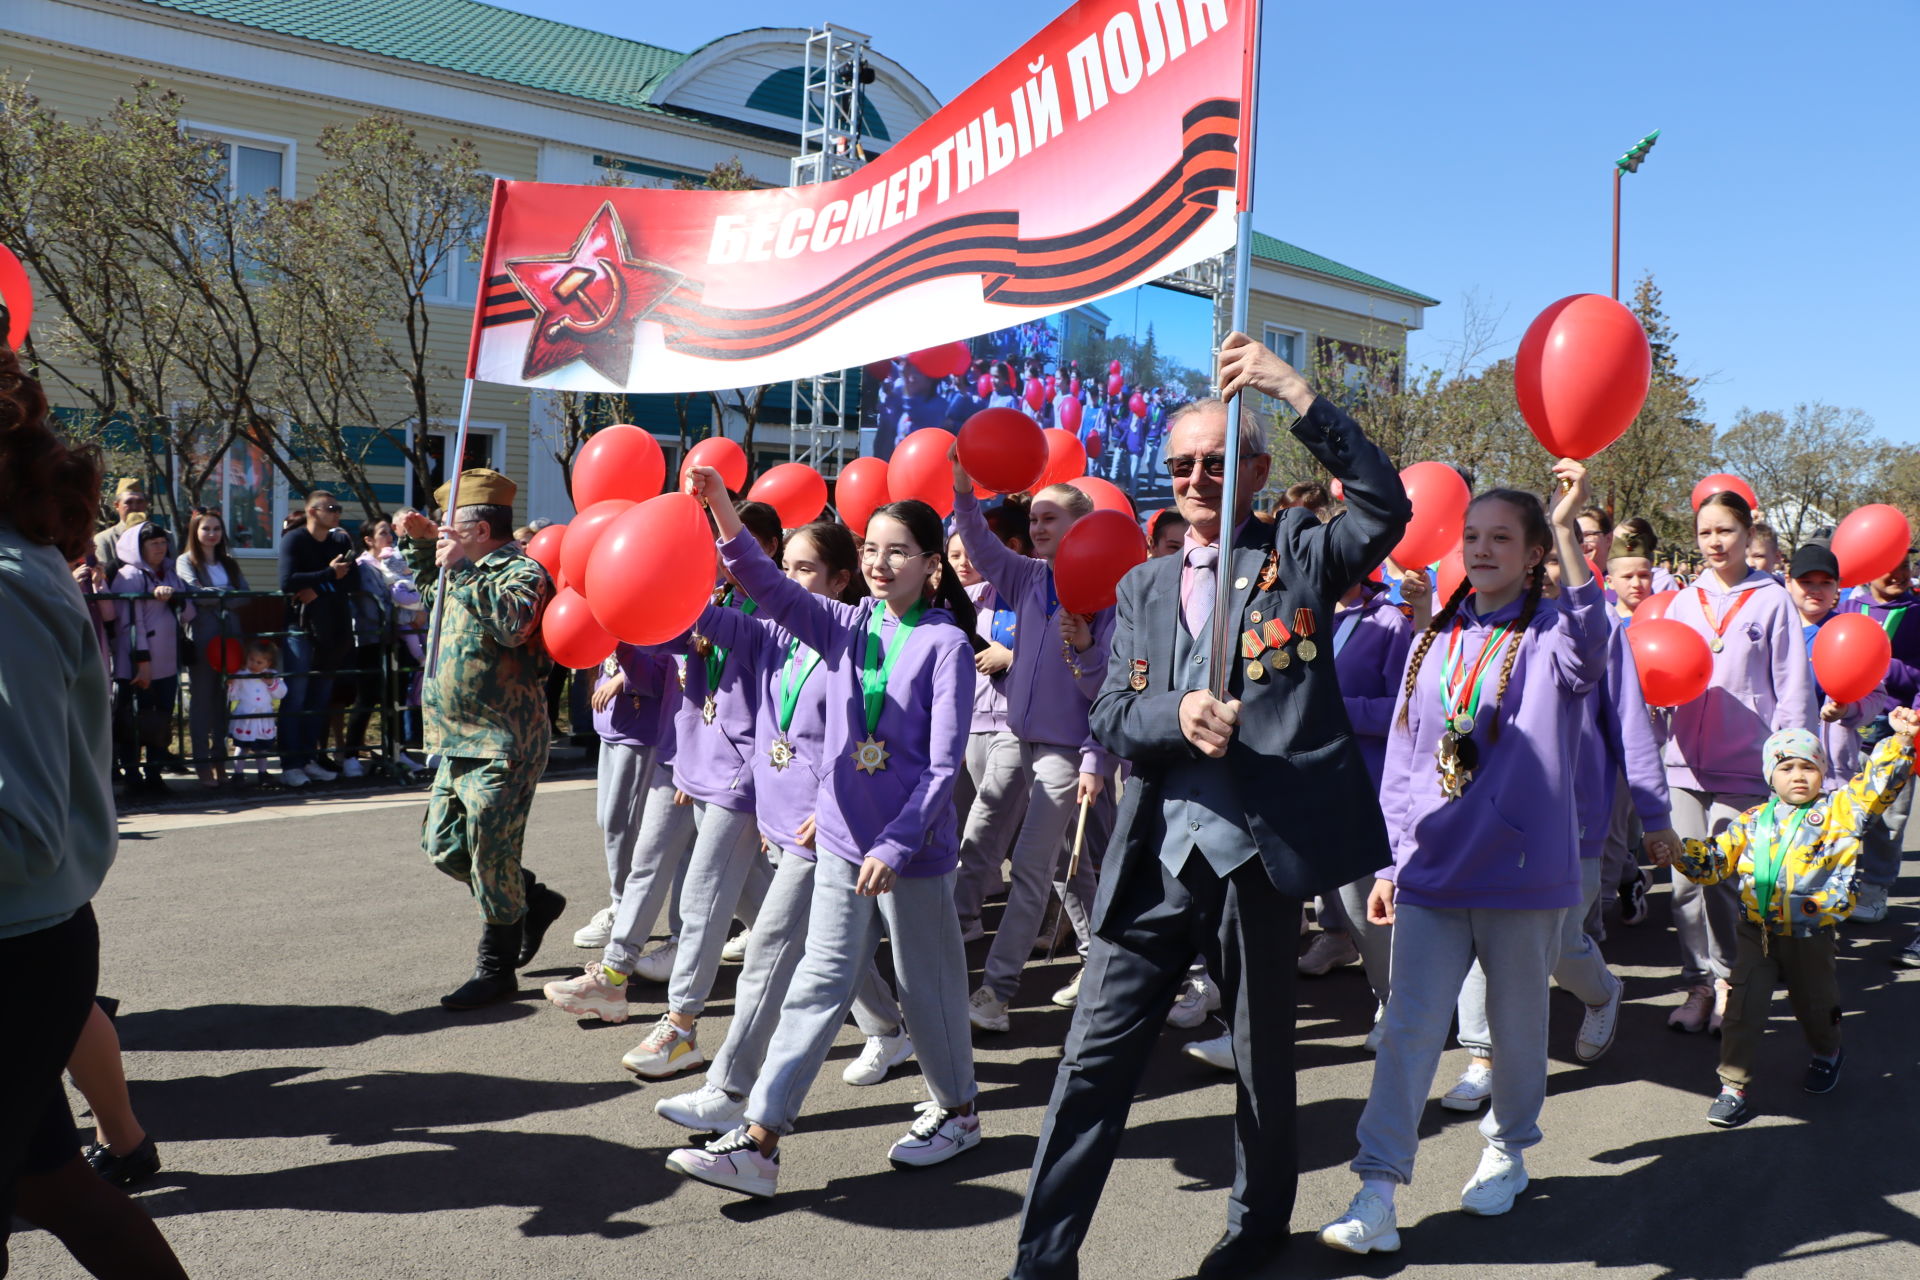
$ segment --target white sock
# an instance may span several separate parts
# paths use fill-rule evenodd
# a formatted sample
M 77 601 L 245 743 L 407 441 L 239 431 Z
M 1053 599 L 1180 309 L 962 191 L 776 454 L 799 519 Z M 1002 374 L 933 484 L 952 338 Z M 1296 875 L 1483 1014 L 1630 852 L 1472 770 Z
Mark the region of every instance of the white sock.
M 1389 1179 L 1367 1178 L 1362 1181 L 1362 1189 L 1372 1191 L 1391 1208 L 1393 1204 L 1396 1190 L 1399 1184 Z

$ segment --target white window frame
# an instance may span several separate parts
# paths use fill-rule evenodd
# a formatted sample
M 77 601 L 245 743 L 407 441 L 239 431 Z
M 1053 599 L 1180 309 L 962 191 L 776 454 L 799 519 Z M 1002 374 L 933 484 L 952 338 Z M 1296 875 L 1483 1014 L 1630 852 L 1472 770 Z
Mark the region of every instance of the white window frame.
M 503 461 L 506 444 L 506 423 L 500 422 L 469 420 L 469 435 L 485 435 L 492 440 L 492 464 L 497 471 Z M 457 421 L 436 420 L 428 426 L 428 435 L 444 438 L 443 458 L 451 458 L 458 431 Z M 404 492 L 407 500 L 403 505 L 410 506 L 414 491 L 415 469 L 411 456 L 407 456 L 405 463 Z M 431 517 L 433 512 L 423 512 Z
M 223 525 L 228 531 L 230 549 L 237 559 L 257 559 L 277 556 L 280 527 L 290 507 L 290 486 L 284 474 L 267 462 L 272 498 L 267 531 L 267 544 L 262 547 L 239 547 L 231 544 L 231 532 L 234 526 L 229 464 L 234 449 L 246 447 L 249 442 L 237 434 L 228 443 L 216 471 L 220 487 L 218 504 Z M 190 521 L 188 516 L 182 520 L 180 529 L 174 531 L 178 551 L 185 550 L 184 541 Z M 169 411 L 177 417 L 193 408 L 193 402 L 175 401 Z M 184 461 L 177 451 L 172 451 L 173 475 L 181 474 Z M 175 493 L 176 506 L 183 500 L 184 495 Z
M 473 271 L 476 275 L 475 294 L 473 298 L 464 299 L 460 297 L 457 288 L 438 294 L 422 290 L 421 299 L 428 305 L 470 309 L 477 305 L 480 296 L 485 291 L 484 262 L 485 226 L 483 222 L 480 238 L 483 256 L 472 261 L 462 258 L 451 258 L 448 263 L 448 280 L 457 282 L 455 272 Z M 506 175 L 483 171 L 490 182 L 498 180 L 513 180 Z
M 1274 346 L 1272 339 L 1275 335 L 1283 335 L 1293 340 L 1294 358 L 1290 363 L 1304 376 L 1309 372 L 1308 366 L 1311 362 L 1311 353 L 1306 344 L 1307 333 L 1303 330 L 1280 324 L 1267 323 L 1263 325 L 1262 336 L 1263 345 L 1272 350 Z
M 207 141 L 254 146 L 259 149 L 278 149 L 283 155 L 282 183 L 278 191 L 287 199 L 295 198 L 297 186 L 297 140 L 291 137 L 199 121 L 182 121 L 181 129 L 189 135 Z M 228 165 L 229 201 L 239 198 L 233 184 L 237 181 L 237 165 L 230 160 Z

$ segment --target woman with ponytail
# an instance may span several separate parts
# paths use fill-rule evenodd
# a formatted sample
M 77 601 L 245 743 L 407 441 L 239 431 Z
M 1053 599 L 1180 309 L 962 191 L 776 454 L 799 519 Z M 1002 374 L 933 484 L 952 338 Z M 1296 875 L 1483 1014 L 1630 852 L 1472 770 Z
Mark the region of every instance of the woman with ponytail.
M 1361 1254 L 1399 1248 L 1393 1195 L 1413 1174 L 1420 1120 L 1464 980 L 1477 957 L 1486 969 L 1488 1019 L 1503 1053 L 1488 1119 L 1480 1127 L 1489 1144 L 1461 1197 L 1465 1211 L 1483 1216 L 1505 1213 L 1528 1181 L 1521 1154 L 1540 1139 L 1537 1119 L 1545 1095 L 1548 977 L 1559 956 L 1564 915 L 1582 903 L 1573 727 L 1586 697 L 1607 671 L 1608 632 L 1604 598 L 1581 553 L 1576 514 L 1587 500 L 1586 471 L 1567 458 L 1553 468 L 1563 485 L 1549 521 L 1537 497 L 1508 489 L 1481 494 L 1469 508 L 1462 543 L 1468 574 L 1413 647 L 1389 738 L 1381 795 L 1394 855 L 1367 902 L 1369 923 L 1393 926 L 1391 982 L 1370 1095 L 1357 1130 L 1360 1150 L 1351 1166 L 1363 1181 L 1346 1214 L 1321 1230 L 1324 1244 Z M 1559 600 L 1545 598 L 1546 555 L 1555 548 L 1566 568 Z
M 708 504 L 718 528 L 726 567 L 770 619 L 821 657 L 825 711 L 814 835 L 818 852 L 805 953 L 790 983 L 773 1035 L 736 1127 L 707 1146 L 681 1149 L 668 1156 L 668 1167 L 704 1182 L 753 1196 L 771 1196 L 777 1184 L 780 1140 L 790 1132 L 885 932 L 890 940 L 900 1001 L 931 1098 L 888 1156 L 898 1166 L 937 1164 L 979 1143 L 980 1131 L 966 1001 L 966 961 L 952 895 L 957 859 L 952 787 L 964 764 L 975 675 L 972 657 L 973 607 L 943 551 L 939 517 L 915 499 L 887 504 L 870 516 L 859 560 L 872 598 L 850 605 L 816 593 L 783 575 L 742 525 L 723 483 L 711 468 L 695 467 L 686 486 Z

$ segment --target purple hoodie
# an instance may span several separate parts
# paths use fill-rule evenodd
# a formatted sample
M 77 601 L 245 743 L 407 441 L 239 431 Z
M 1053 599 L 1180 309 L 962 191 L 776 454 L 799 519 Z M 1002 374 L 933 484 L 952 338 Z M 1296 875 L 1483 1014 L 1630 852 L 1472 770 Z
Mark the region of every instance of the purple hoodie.
M 1727 623 L 1722 650 L 1713 655 L 1713 676 L 1705 695 L 1675 709 L 1663 757 L 1670 786 L 1712 793 L 1751 794 L 1764 789 L 1761 748 L 1772 732 L 1789 727 L 1818 731 L 1819 724 L 1802 622 L 1785 588 L 1772 576 L 1754 570 L 1731 590 L 1712 573 L 1703 574 L 1696 584 L 1681 591 L 1665 616 L 1689 625 L 1711 642 L 1716 633 L 1700 607 L 1703 592 L 1715 618 Z M 1743 593 L 1752 597 L 1728 623 L 1728 610 Z
M 973 494 L 955 494 L 954 523 L 972 564 L 1018 614 L 1017 630 L 1023 641 L 1015 646 L 1013 663 L 1005 678 L 1009 728 L 1021 741 L 1080 749 L 1082 773 L 1105 774 L 1111 767 L 1110 759 L 1092 737 L 1088 724 L 1089 709 L 1106 675 L 1114 612 L 1111 606 L 1095 614 L 1090 628 L 1094 641 L 1086 652 L 1075 655 L 1078 675 L 1067 665 L 1054 614 L 1059 604 L 1050 597 L 1052 580 L 1049 562 L 1013 552 L 989 529 Z
M 684 693 L 673 720 L 675 737 L 674 780 L 678 789 L 702 802 L 741 812 L 753 812 L 755 801 L 751 760 L 762 680 L 760 670 L 749 658 L 730 654 L 721 669 L 715 700 L 716 717 L 709 725 L 701 713 L 708 691 L 707 660 L 692 649 L 690 635 L 675 646 L 686 651 Z
M 1542 601 L 1520 643 L 1505 698 L 1494 708 L 1498 668 L 1487 678 L 1475 734 L 1480 757 L 1472 782 L 1458 800 L 1446 801 L 1434 761 L 1445 726 L 1441 710 L 1441 672 L 1452 625 L 1429 645 L 1411 700 L 1405 698 L 1408 726 L 1393 725 L 1381 791 L 1394 862 L 1379 875 L 1396 883 L 1399 902 L 1434 908 L 1547 909 L 1578 906 L 1583 899 L 1577 828 L 1576 726 L 1584 699 L 1606 674 L 1609 631 L 1600 584 L 1592 582 Z M 1482 619 L 1470 595 L 1458 614 L 1462 652 L 1476 658 L 1496 628 L 1519 617 L 1524 596 Z
M 672 657 L 658 651 L 622 643 L 618 644 L 610 661 L 626 676 L 625 688 L 604 709 L 593 712 L 593 727 L 603 741 L 636 748 L 658 747 L 671 739 L 672 717 L 662 711 L 663 698 L 670 686 L 678 703 L 678 672 Z M 608 678 L 608 663 L 602 663 L 594 678 L 595 689 Z
M 142 594 L 150 597 L 158 586 L 172 587 L 181 608 L 177 619 L 172 603 L 150 599 L 116 602 L 116 617 L 113 629 L 114 655 L 113 676 L 119 680 L 133 679 L 139 661 L 149 661 L 151 678 L 162 679 L 178 674 L 181 668 L 178 647 L 179 626 L 191 622 L 195 614 L 187 589 L 175 570 L 170 539 L 167 554 L 158 568 L 146 564 L 139 551 L 140 534 L 153 522 L 142 522 L 124 531 L 115 544 L 120 567 L 109 589 L 114 594 Z
M 1369 589 L 1357 607 L 1336 612 L 1332 625 L 1336 675 L 1349 719 L 1376 791 L 1380 785 L 1394 710 L 1404 683 L 1405 669 L 1415 630 L 1408 616 L 1387 599 L 1385 591 Z
M 1005 731 L 1008 726 L 1008 703 L 1004 688 L 1011 675 L 1010 669 L 989 678 L 976 678 L 970 733 L 977 734 Z M 993 640 L 995 610 L 1007 607 L 991 584 L 983 581 L 965 589 L 977 609 L 976 632 L 982 639 Z
M 890 753 L 884 768 L 869 775 L 852 759 L 856 744 L 868 739 L 861 679 L 870 615 L 882 611 L 882 653 L 898 633 L 897 621 L 883 602 L 871 598 L 850 606 L 813 594 L 786 577 L 745 530 L 719 545 L 729 570 L 771 619 L 790 629 L 802 642 L 822 654 L 825 677 L 822 784 L 816 808 L 817 848 L 856 865 L 872 855 L 904 877 L 938 877 L 954 870 L 959 856 L 952 787 L 964 761 L 975 676 L 970 643 L 947 611 L 930 607 L 910 634 L 891 676 L 873 735 Z
M 1623 622 L 1611 607 L 1606 612 L 1609 629 L 1606 676 L 1587 694 L 1585 712 L 1579 720 L 1576 765 L 1581 858 L 1597 858 L 1604 852 L 1616 790 L 1623 772 L 1636 812 L 1646 830 L 1657 831 L 1671 826 L 1670 803 L 1666 775 L 1660 760 L 1660 743 L 1654 732 Z

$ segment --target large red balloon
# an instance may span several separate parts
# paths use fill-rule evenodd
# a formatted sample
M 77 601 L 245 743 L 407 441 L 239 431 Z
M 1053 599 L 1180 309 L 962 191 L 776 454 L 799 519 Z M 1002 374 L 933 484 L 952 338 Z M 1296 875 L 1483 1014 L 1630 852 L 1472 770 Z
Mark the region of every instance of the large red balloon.
M 576 588 L 582 587 L 590 558 L 596 544 L 613 521 L 637 504 L 627 500 L 614 499 L 600 503 L 581 512 L 566 528 L 561 547 L 560 563 L 563 575 L 568 584 Z
M 1712 678 L 1713 656 L 1704 638 L 1690 626 L 1672 618 L 1658 618 L 1643 622 L 1637 621 L 1626 630 L 1645 701 L 1652 707 L 1675 707 L 1695 700 L 1705 692 Z
M 1119 395 L 1124 388 L 1125 384 L 1123 375 L 1116 371 L 1110 375 L 1107 384 L 1107 392 L 1110 397 Z
M 1079 399 L 1074 394 L 1057 399 L 1055 408 L 1056 420 L 1061 428 L 1076 433 L 1083 419 L 1083 408 Z
M 1830 547 L 1839 564 L 1839 586 L 1852 587 L 1893 572 L 1905 559 L 1912 544 L 1911 530 L 1905 515 L 1896 507 L 1886 504 L 1869 504 L 1853 511 L 1841 520 L 1832 537 Z
M 34 304 L 31 282 L 24 267 L 14 253 L 4 245 L 0 245 L 0 301 L 4 302 L 10 316 L 9 327 L 5 337 L 8 347 L 18 349 L 28 334 L 33 314 Z
M 748 498 L 771 505 L 778 514 L 784 527 L 791 530 L 816 519 L 827 505 L 828 495 L 826 482 L 813 468 L 800 463 L 789 462 L 774 466 L 757 479 L 748 494 Z
M 1634 611 L 1632 617 L 1632 623 L 1637 626 L 1642 623 L 1665 618 L 1672 604 L 1679 596 L 1679 590 L 1670 589 L 1666 591 L 1651 594 L 1644 598 Z
M 913 353 L 907 358 L 922 374 L 936 381 L 965 372 L 971 362 L 971 355 L 965 344 L 955 342 L 927 348 Z
M 698 442 L 689 449 L 679 471 L 679 480 L 683 487 L 690 468 L 697 466 L 707 466 L 715 469 L 730 492 L 738 493 L 746 486 L 749 467 L 743 447 L 737 442 L 723 436 L 715 436 Z
M 1650 383 L 1651 355 L 1645 331 L 1634 313 L 1615 300 L 1597 294 L 1580 294 L 1560 299 L 1539 314 L 1526 331 L 1515 358 L 1515 395 L 1524 418 L 1547 451 L 1555 457 L 1590 458 L 1625 433 L 1644 403 Z
M 527 555 L 545 568 L 549 576 L 558 587 L 562 578 L 562 556 L 565 537 L 569 526 L 565 524 L 554 524 L 537 531 L 525 548 Z
M 577 592 L 569 588 L 560 590 L 545 607 L 541 619 L 541 633 L 546 648 L 560 666 L 576 670 L 596 666 L 613 653 L 617 640 L 596 619 L 584 598 Z
M 874 509 L 888 501 L 888 463 L 875 457 L 861 457 L 851 461 L 842 468 L 835 485 L 835 504 L 842 519 L 857 537 L 863 537 L 867 521 Z
M 1467 574 L 1462 551 L 1457 547 L 1439 560 L 1436 571 L 1434 612 L 1438 613 L 1452 597 L 1461 584 L 1467 581 Z M 1416 572 L 1424 572 L 1424 569 L 1412 569 Z
M 205 661 L 209 667 L 223 675 L 232 676 L 241 669 L 245 661 L 245 647 L 239 639 L 228 636 L 214 638 L 207 643 L 204 650 Z
M 1890 640 L 1882 626 L 1867 615 L 1852 613 L 1832 618 L 1819 628 L 1811 649 L 1813 670 L 1821 687 L 1831 701 L 1841 704 L 1853 703 L 1871 692 L 1886 678 L 1892 654 Z
M 1062 539 L 1053 561 L 1055 588 L 1062 605 L 1075 613 L 1090 614 L 1115 604 L 1118 583 L 1129 570 L 1146 559 L 1146 546 L 1140 531 L 1130 515 L 1110 510 L 1097 510 L 1077 520 Z
M 1705 500 L 1718 492 L 1731 492 L 1737 494 L 1746 501 L 1750 509 L 1758 506 L 1757 496 L 1751 486 L 1737 476 L 1726 473 L 1716 473 L 1701 479 L 1694 488 L 1691 495 L 1692 508 L 1697 512 Z
M 1117 511 L 1125 515 L 1131 520 L 1135 517 L 1134 507 L 1127 495 L 1116 485 L 1100 477 L 1085 475 L 1066 481 L 1069 485 L 1080 490 L 1093 500 L 1096 511 L 1101 510 Z
M 716 579 L 718 551 L 700 501 L 684 493 L 668 493 L 633 507 L 620 515 L 597 542 L 583 579 L 583 592 L 597 620 L 617 638 L 638 645 L 661 644 L 676 638 L 694 623 L 709 600 Z
M 1047 463 L 1038 483 L 1042 487 L 1067 481 L 1085 473 L 1087 456 L 1084 447 L 1072 432 L 1057 427 L 1045 429 L 1044 433 L 1047 443 Z
M 1048 443 L 1040 427 L 1025 414 L 1011 408 L 993 408 L 973 414 L 960 429 L 957 445 L 960 462 L 977 484 L 995 493 L 1013 493 L 1032 489 L 1044 471 L 1048 460 Z
M 952 463 L 949 456 L 955 441 L 955 435 L 946 429 L 929 427 L 912 431 L 898 443 L 887 467 L 887 490 L 890 501 L 918 499 L 927 503 L 943 518 L 953 511 L 954 495 Z
M 639 502 L 660 494 L 665 480 L 665 461 L 660 447 L 651 434 L 634 425 L 615 424 L 597 431 L 578 451 L 571 472 L 572 495 L 577 510 L 583 510 L 609 498 Z
M 1404 468 L 1400 474 L 1414 513 L 1400 541 L 1389 554 L 1395 563 L 1405 566 L 1429 564 L 1459 544 L 1471 495 L 1465 481 L 1453 467 L 1438 462 L 1423 461 Z

